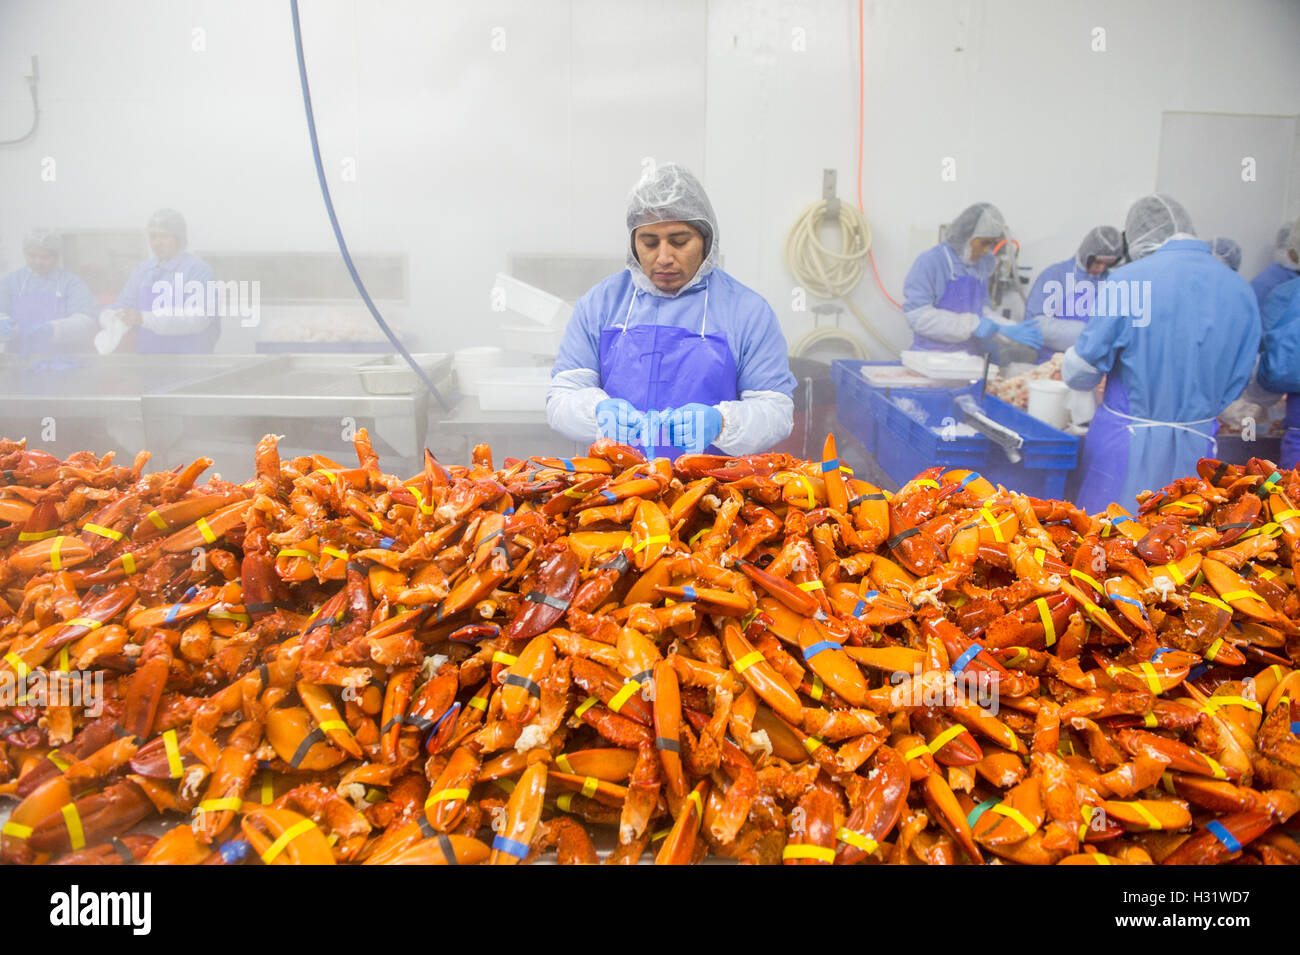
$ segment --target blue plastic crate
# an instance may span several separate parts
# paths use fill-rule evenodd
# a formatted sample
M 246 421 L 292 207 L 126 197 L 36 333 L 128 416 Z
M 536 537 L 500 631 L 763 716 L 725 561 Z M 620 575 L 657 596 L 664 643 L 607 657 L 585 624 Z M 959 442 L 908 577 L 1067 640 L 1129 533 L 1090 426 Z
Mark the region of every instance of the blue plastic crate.
M 837 410 L 841 423 L 873 453 L 882 469 L 901 485 L 926 468 L 937 466 L 977 470 L 993 482 L 1039 497 L 1062 497 L 1066 476 L 1077 464 L 1078 440 L 1031 417 L 1027 413 L 992 396 L 979 397 L 979 384 L 960 389 L 875 388 L 862 377 L 861 368 L 866 362 L 843 360 L 832 362 L 832 377 L 837 387 Z M 955 396 L 964 392 L 975 396 L 983 412 L 991 419 L 1023 435 L 1022 462 L 1010 463 L 1000 447 L 983 435 L 945 437 L 931 429 L 963 420 L 954 403 Z M 924 424 L 913 419 L 894 402 L 900 397 L 912 400 L 928 416 Z

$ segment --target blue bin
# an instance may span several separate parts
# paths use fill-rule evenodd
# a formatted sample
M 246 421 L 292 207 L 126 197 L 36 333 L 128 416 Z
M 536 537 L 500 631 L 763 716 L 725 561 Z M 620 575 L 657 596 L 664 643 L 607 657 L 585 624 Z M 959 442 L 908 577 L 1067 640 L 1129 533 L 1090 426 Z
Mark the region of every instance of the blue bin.
M 1062 498 L 1067 475 L 1077 465 L 1078 439 L 1051 427 L 991 395 L 980 398 L 978 384 L 955 390 L 936 388 L 876 388 L 864 379 L 860 370 L 867 362 L 852 360 L 832 361 L 832 378 L 837 386 L 837 414 L 842 425 L 865 445 L 885 472 L 901 485 L 926 468 L 938 466 L 976 470 L 990 480 L 1026 494 L 1046 498 Z M 963 421 L 953 399 L 962 392 L 973 395 L 988 418 L 1023 435 L 1022 461 L 1014 464 L 1008 461 L 1000 446 L 981 434 L 945 437 L 931 429 Z M 909 399 L 928 416 L 924 424 L 913 419 L 894 402 L 900 398 Z

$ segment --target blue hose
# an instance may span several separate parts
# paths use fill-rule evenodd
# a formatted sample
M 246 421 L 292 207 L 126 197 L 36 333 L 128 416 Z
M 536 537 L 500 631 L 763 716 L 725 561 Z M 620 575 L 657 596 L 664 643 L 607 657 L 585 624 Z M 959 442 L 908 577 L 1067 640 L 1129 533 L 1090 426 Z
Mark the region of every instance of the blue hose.
M 356 269 L 340 227 L 324 172 L 315 124 L 305 64 L 297 0 L 290 0 L 297 60 L 307 122 L 318 181 L 328 216 L 341 254 L 354 284 L 371 315 L 390 342 L 420 379 L 444 411 L 450 411 L 450 407 L 424 370 L 406 349 L 380 314 Z

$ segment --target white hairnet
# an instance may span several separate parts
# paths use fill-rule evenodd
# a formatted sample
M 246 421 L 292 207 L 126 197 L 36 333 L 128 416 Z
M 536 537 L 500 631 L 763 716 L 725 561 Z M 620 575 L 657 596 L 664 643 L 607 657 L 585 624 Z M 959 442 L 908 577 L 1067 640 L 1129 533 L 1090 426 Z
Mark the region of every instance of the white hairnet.
M 23 247 L 24 251 L 38 249 L 53 252 L 57 255 L 61 254 L 62 248 L 61 236 L 56 231 L 46 228 L 33 228 L 24 238 Z
M 951 249 L 965 262 L 970 262 L 970 240 L 978 238 L 1003 238 L 1007 231 L 1005 220 L 999 210 L 993 204 L 981 202 L 970 206 L 961 212 L 948 227 L 944 239 Z
M 1090 230 L 1085 236 L 1077 250 L 1076 259 L 1079 265 L 1086 270 L 1096 257 L 1113 257 L 1117 259 L 1122 258 L 1122 238 L 1119 230 L 1111 226 L 1097 226 Z
M 1275 238 L 1273 259 L 1277 263 L 1289 269 L 1296 270 L 1300 269 L 1300 250 L 1296 251 L 1296 260 L 1291 259 L 1292 245 L 1292 239 L 1298 235 L 1297 229 L 1291 225 L 1285 225 L 1278 230 Z
M 183 249 L 187 243 L 187 229 L 185 220 L 181 213 L 173 209 L 164 208 L 156 211 L 150 218 L 146 226 L 146 231 L 162 231 L 177 238 Z
M 1130 258 L 1135 260 L 1146 256 L 1177 234 L 1194 235 L 1194 228 L 1189 215 L 1181 204 L 1167 195 L 1151 194 L 1138 200 L 1131 206 L 1126 219 L 1125 232 Z
M 644 292 L 665 297 L 674 297 L 702 280 L 718 265 L 718 229 L 714 211 L 701 183 L 691 172 L 672 162 L 648 168 L 629 194 L 626 219 L 629 236 L 629 249 L 627 263 L 635 285 Z M 675 221 L 687 222 L 699 230 L 704 242 L 705 256 L 697 273 L 675 293 L 668 293 L 655 286 L 645 274 L 637 257 L 634 240 L 636 228 L 650 223 Z
M 1235 271 L 1239 270 L 1242 258 L 1242 249 L 1236 241 L 1226 237 L 1217 236 L 1207 241 L 1212 253 L 1220 261 L 1227 265 Z
M 1300 257 L 1300 219 L 1298 219 L 1290 228 L 1287 243 L 1287 250 L 1296 253 L 1297 257 Z

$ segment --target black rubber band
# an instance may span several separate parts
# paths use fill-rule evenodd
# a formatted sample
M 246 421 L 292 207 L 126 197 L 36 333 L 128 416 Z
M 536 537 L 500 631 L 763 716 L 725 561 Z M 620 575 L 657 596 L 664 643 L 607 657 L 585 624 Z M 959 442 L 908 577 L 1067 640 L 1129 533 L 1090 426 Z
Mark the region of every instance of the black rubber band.
M 310 633 L 316 629 L 325 626 L 329 626 L 334 623 L 334 619 L 331 617 L 318 620 L 312 623 L 306 628 L 305 633 Z
M 275 603 L 268 601 L 249 603 L 245 603 L 245 611 L 250 615 L 257 615 L 272 612 L 275 608 Z
M 597 567 L 598 570 L 613 569 L 617 571 L 620 576 L 628 570 L 630 565 L 626 552 L 620 551 L 615 557 Z
M 886 543 L 886 548 L 892 550 L 903 541 L 920 533 L 920 527 L 914 527 L 903 531 L 891 538 Z
M 534 681 L 526 677 L 520 675 L 509 673 L 505 673 L 502 678 L 502 683 L 506 685 L 511 685 L 526 689 L 529 694 L 536 698 L 540 698 L 540 686 Z
M 656 748 L 662 751 L 667 751 L 680 753 L 680 744 L 679 740 L 659 736 L 655 738 L 655 744 Z
M 388 720 L 382 727 L 380 731 L 381 736 L 390 731 L 394 726 L 402 724 L 403 718 L 399 715 L 395 715 Z
M 525 595 L 525 600 L 535 603 L 543 604 L 554 609 L 562 612 L 568 609 L 570 605 L 570 601 L 563 601 L 558 598 L 549 595 L 541 591 L 534 590 Z
M 883 501 L 887 499 L 883 493 L 872 493 L 874 494 L 858 495 L 851 499 L 847 502 L 846 507 L 851 510 L 863 503 L 870 501 Z
M 359 573 L 364 574 L 368 573 L 368 567 L 364 562 L 349 560 L 346 565 L 348 570 L 355 570 Z
M 1220 479 L 1224 476 L 1229 466 L 1228 462 L 1220 461 L 1212 477 L 1210 482 L 1212 485 L 1217 484 Z
M 311 747 L 317 743 L 322 742 L 326 739 L 326 734 L 319 726 L 310 731 L 300 743 L 289 763 L 291 767 L 296 769 L 301 762 L 306 756 Z
M 262 688 L 265 689 L 270 686 L 270 682 L 269 667 L 267 663 L 261 663 L 257 669 L 258 674 L 261 682 Z
M 480 547 L 485 543 L 497 537 L 503 536 L 504 532 L 504 527 L 488 534 L 478 541 L 476 547 Z
M 441 850 L 448 865 L 458 865 L 454 848 L 448 836 L 440 833 L 437 837 Z
M 507 546 L 503 543 L 493 548 L 491 552 L 493 555 L 500 553 L 503 557 L 508 570 L 513 570 L 513 563 L 508 552 Z
M 128 846 L 115 836 L 111 841 L 111 845 L 114 850 L 121 859 L 124 865 L 134 865 L 138 862 Z
M 426 717 L 416 714 L 408 714 L 401 720 L 404 724 L 416 727 L 420 732 L 425 732 L 434 728 L 435 723 Z
M 1253 521 L 1246 521 L 1242 522 L 1238 522 L 1222 525 L 1217 528 L 1220 532 L 1225 532 L 1231 530 L 1248 528 L 1253 525 Z

